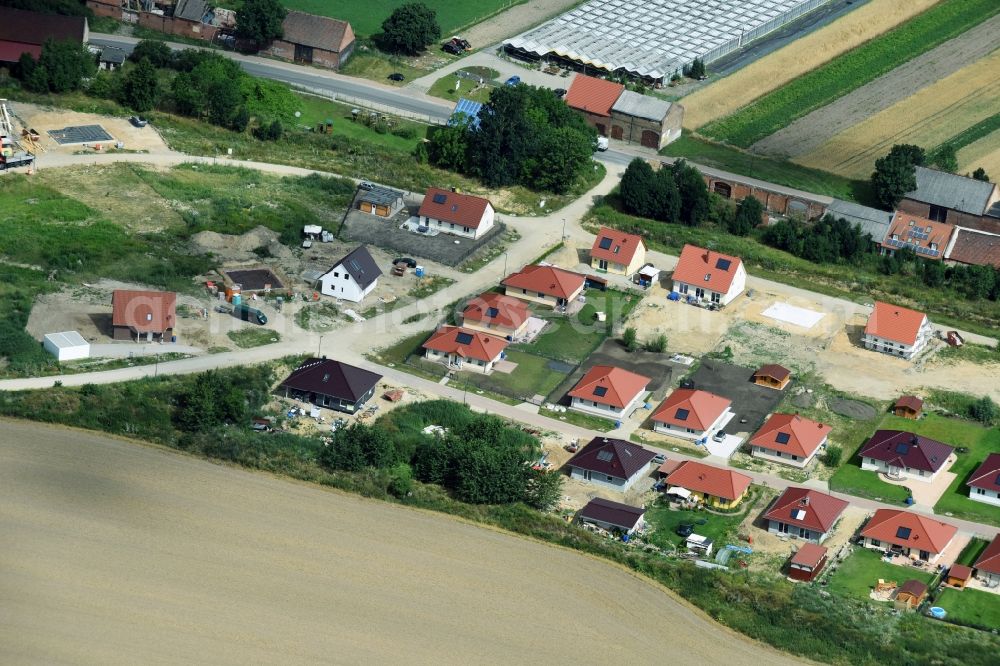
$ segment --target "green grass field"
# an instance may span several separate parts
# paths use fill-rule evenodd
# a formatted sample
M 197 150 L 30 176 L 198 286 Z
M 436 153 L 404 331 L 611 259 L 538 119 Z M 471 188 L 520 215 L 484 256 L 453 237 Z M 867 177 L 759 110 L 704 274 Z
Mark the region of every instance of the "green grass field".
M 735 543 L 737 529 L 749 510 L 756 504 L 751 500 L 744 503 L 742 510 L 736 513 L 723 515 L 700 511 L 681 510 L 675 511 L 658 502 L 645 515 L 645 520 L 654 530 L 649 537 L 649 541 L 663 548 L 677 547 L 682 549 L 685 538 L 677 535 L 675 530 L 682 524 L 693 524 L 694 533 L 711 538 L 715 545 L 712 556 L 728 542 Z
M 239 348 L 251 348 L 275 343 L 280 341 L 280 333 L 271 329 L 259 327 L 247 327 L 228 332 L 227 335 Z
M 464 77 L 460 78 L 453 74 L 445 75 L 433 83 L 427 94 L 456 102 L 461 98 L 465 98 L 474 101 L 485 103 L 489 98 L 495 83 L 494 79 L 499 75 L 498 71 L 489 68 L 472 66 L 463 70 L 483 78 L 485 85 L 477 89 L 477 83 L 470 79 Z M 456 82 L 460 83 L 459 88 L 455 89 Z
M 944 608 L 947 612 L 946 618 L 959 623 L 1000 630 L 1000 595 L 973 589 L 958 590 L 954 589 L 947 589 L 942 591 L 935 601 L 935 605 Z
M 1000 4 L 993 0 L 944 0 L 898 27 L 826 63 L 728 116 L 712 122 L 700 129 L 702 134 L 745 148 L 786 126 L 793 121 L 835 100 L 977 25 L 1000 10 Z
M 531 343 L 527 345 L 518 345 L 516 349 L 578 365 L 589 356 L 608 336 L 615 322 L 623 320 L 639 301 L 639 297 L 612 290 L 602 292 L 592 289 L 586 291 L 587 302 L 575 316 L 566 316 L 548 313 L 542 308 L 537 308 L 536 313 L 551 321 L 550 327 Z M 597 322 L 596 314 L 599 310 L 607 313 L 607 320 L 604 324 Z
M 909 567 L 905 567 L 887 563 L 882 561 L 880 552 L 863 548 L 857 548 L 852 555 L 843 562 L 836 571 L 830 575 L 827 589 L 832 593 L 863 600 L 869 598 L 869 594 L 880 578 L 888 582 L 894 581 L 901 586 L 907 580 L 916 579 L 928 584 L 933 577 L 932 573 Z
M 547 367 L 549 360 L 539 356 L 510 349 L 507 353 L 507 360 L 517 364 L 513 372 L 507 373 L 494 372 L 487 376 L 468 372 L 471 385 L 515 398 L 528 399 L 537 394 L 547 396 L 565 378 L 565 374 L 555 372 Z

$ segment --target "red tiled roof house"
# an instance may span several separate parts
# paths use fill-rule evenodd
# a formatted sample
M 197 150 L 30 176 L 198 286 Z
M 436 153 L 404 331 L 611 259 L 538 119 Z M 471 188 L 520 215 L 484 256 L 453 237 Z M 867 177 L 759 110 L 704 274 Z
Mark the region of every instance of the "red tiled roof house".
M 768 531 L 773 534 L 789 536 L 820 544 L 826 539 L 847 506 L 848 502 L 815 490 L 797 487 L 789 487 L 778 497 L 764 515 Z
M 976 577 L 984 582 L 991 587 L 997 587 L 1000 583 L 1000 535 L 997 535 L 986 548 L 978 558 L 973 566 Z
M 628 415 L 645 395 L 650 378 L 612 366 L 598 365 L 591 368 L 580 380 L 568 394 L 571 399 L 570 408 L 585 413 L 615 419 L 619 419 Z
M 465 370 L 487 374 L 492 371 L 497 361 L 501 360 L 508 343 L 504 337 L 466 328 L 451 326 L 441 326 L 423 345 L 426 359 L 443 363 L 451 370 Z
M 599 271 L 629 276 L 637 272 L 645 264 L 646 248 L 642 237 L 634 234 L 629 234 L 602 226 L 598 233 L 591 248 L 591 267 Z
M 935 562 L 952 541 L 957 533 L 957 528 L 924 515 L 895 509 L 878 509 L 860 532 L 864 547 L 884 552 L 906 556 L 912 559 L 918 559 L 931 563 Z
M 530 309 L 520 300 L 494 292 L 486 292 L 470 300 L 461 315 L 461 327 L 503 336 L 509 340 L 513 340 L 523 335 L 527 328 L 531 313 Z
M 1000 506 L 1000 453 L 991 453 L 974 472 L 967 483 L 970 489 L 970 499 L 979 502 L 996 506 Z
M 930 260 L 941 260 L 956 229 L 952 225 L 934 221 L 926 218 L 896 211 L 891 226 L 881 244 L 881 254 L 892 256 L 898 249 L 909 248 L 919 257 Z
M 466 238 L 477 239 L 483 236 L 493 228 L 495 220 L 495 211 L 490 201 L 484 198 L 432 187 L 428 188 L 418 213 L 420 224 L 441 232 Z
M 355 35 L 349 22 L 297 11 L 288 11 L 282 25 L 283 36 L 275 40 L 259 53 L 281 59 L 298 63 L 315 65 L 336 70 L 346 62 L 353 52 L 355 45 Z
M 915 356 L 927 345 L 933 334 L 931 324 L 924 313 L 882 302 L 876 302 L 873 311 L 869 317 L 863 336 L 863 345 L 867 349 L 901 357 L 909 360 Z
M 112 315 L 113 337 L 116 340 L 146 341 L 151 342 L 157 340 L 165 341 L 171 339 L 176 323 L 176 293 L 172 292 L 130 290 L 114 290 L 112 297 Z
M 807 466 L 825 443 L 833 427 L 793 414 L 776 413 L 771 416 L 750 440 L 751 456 L 800 468 Z
M 733 416 L 730 400 L 702 390 L 688 389 L 677 389 L 666 398 L 652 415 L 653 429 L 659 433 L 691 440 L 697 440 L 710 436 L 725 426 Z
M 951 446 L 910 432 L 894 430 L 877 430 L 859 452 L 862 461 L 861 469 L 885 474 L 894 479 L 910 479 L 928 482 L 934 480 L 946 465 L 954 450 Z
M 628 490 L 634 483 L 648 473 L 651 461 L 655 457 L 655 453 L 633 443 L 618 439 L 599 437 L 593 439 L 579 451 L 566 463 L 571 478 L 590 482 L 613 490 L 622 491 Z
M 731 302 L 745 290 L 747 274 L 744 266 L 740 258 L 687 244 L 683 249 L 673 273 L 673 291 L 683 296 L 724 306 Z
M 625 85 L 581 74 L 576 74 L 566 94 L 565 101 L 569 107 L 582 113 L 588 124 L 596 128 L 600 135 L 607 136 L 611 125 L 611 110 L 625 89 Z
M 562 308 L 577 299 L 584 290 L 585 280 L 583 275 L 548 265 L 530 265 L 504 279 L 501 283 L 505 290 L 505 295 L 554 308 Z
M 690 498 L 716 508 L 725 509 L 735 508 L 743 499 L 749 490 L 752 479 L 747 475 L 695 461 L 684 461 L 665 478 L 668 495 L 674 487 L 682 489 L 690 493 Z

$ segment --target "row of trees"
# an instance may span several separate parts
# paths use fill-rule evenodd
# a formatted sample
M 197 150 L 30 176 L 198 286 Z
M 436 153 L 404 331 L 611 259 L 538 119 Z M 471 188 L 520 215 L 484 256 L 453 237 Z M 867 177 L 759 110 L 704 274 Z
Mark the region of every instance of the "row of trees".
M 626 169 L 621 180 L 620 191 L 623 206 L 626 212 L 656 220 L 672 223 L 681 223 L 691 226 L 699 226 L 709 215 L 709 194 L 706 183 L 699 171 L 682 160 L 656 170 L 645 160 L 636 157 Z
M 842 218 L 826 215 L 815 223 L 809 224 L 788 220 L 781 220 L 767 227 L 761 235 L 761 240 L 768 245 L 788 252 L 798 257 L 817 263 L 830 263 L 845 262 L 855 264 L 860 263 L 871 247 L 871 236 L 862 232 L 858 225 L 852 225 Z
M 81 87 L 84 79 L 93 75 L 97 68 L 95 57 L 84 47 L 72 41 L 56 41 L 49 39 L 43 45 L 37 62 L 28 52 L 22 54 L 17 65 L 14 69 L 14 76 L 21 80 L 25 88 L 33 92 L 46 93 L 50 92 L 61 93 L 77 90 Z
M 495 88 L 480 112 L 477 125 L 469 120 L 435 130 L 426 149 L 426 157 L 434 165 L 474 176 L 490 187 L 521 185 L 532 189 L 560 193 L 568 191 L 586 169 L 591 168 L 591 158 L 596 146 L 596 131 L 549 90 L 522 84 Z

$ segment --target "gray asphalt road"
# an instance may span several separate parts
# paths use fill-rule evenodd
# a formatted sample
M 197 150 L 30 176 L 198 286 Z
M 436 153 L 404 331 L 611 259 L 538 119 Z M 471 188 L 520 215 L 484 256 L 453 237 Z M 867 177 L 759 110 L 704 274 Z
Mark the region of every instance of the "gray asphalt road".
M 363 80 L 307 67 L 291 65 L 252 56 L 245 56 L 225 51 L 218 52 L 239 62 L 245 71 L 255 76 L 284 82 L 295 86 L 304 87 L 319 94 L 358 99 L 377 105 L 420 116 L 432 122 L 446 121 L 450 115 L 452 106 L 444 101 L 435 101 L 411 90 L 403 91 Z M 119 47 L 130 53 L 138 39 L 115 35 L 92 34 L 89 41 L 93 45 Z M 175 51 L 193 47 L 187 45 L 167 42 Z

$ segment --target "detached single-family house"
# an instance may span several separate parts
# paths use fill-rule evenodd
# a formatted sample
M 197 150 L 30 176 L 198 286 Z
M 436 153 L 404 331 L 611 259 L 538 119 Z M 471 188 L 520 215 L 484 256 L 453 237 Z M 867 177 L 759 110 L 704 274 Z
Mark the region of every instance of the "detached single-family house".
M 645 264 L 646 248 L 641 236 L 626 233 L 605 227 L 601 227 L 591 249 L 591 267 L 599 271 L 629 276 L 637 272 Z
M 941 261 L 956 229 L 954 226 L 898 211 L 894 215 L 892 225 L 881 243 L 881 254 L 892 256 L 898 249 L 909 248 L 920 258 Z
M 619 439 L 599 437 L 593 439 L 570 459 L 566 464 L 569 469 L 571 478 L 588 481 L 614 490 L 623 491 L 627 490 L 648 472 L 650 463 L 656 454 L 638 445 Z
M 295 63 L 310 64 L 335 70 L 339 69 L 352 54 L 355 46 L 355 35 L 350 23 L 341 20 L 289 10 L 282 24 L 283 36 L 273 41 L 259 53 Z
M 376 288 L 378 278 L 382 273 L 366 247 L 362 245 L 356 248 L 332 266 L 325 274 L 320 277 L 321 293 L 326 295 L 353 302 L 360 302 Z
M 428 188 L 418 213 L 420 224 L 445 233 L 472 239 L 477 239 L 483 236 L 493 228 L 495 220 L 495 211 L 490 201 L 484 198 L 432 187 Z
M 807 466 L 813 459 L 817 451 L 825 445 L 832 427 L 794 414 L 775 413 L 770 416 L 764 424 L 750 440 L 751 456 L 800 468 Z
M 789 536 L 820 544 L 826 539 L 847 506 L 848 502 L 816 490 L 798 487 L 789 487 L 776 499 L 764 516 L 770 533 Z
M 677 389 L 670 394 L 652 415 L 653 428 L 656 432 L 692 440 L 698 440 L 712 435 L 726 425 L 733 415 L 730 400 L 703 390 L 689 389 Z
M 580 523 L 595 525 L 605 530 L 627 534 L 631 534 L 644 528 L 644 509 L 600 498 L 594 498 L 577 513 L 577 518 Z
M 974 472 L 967 483 L 970 489 L 970 499 L 979 502 L 1000 506 L 1000 453 L 991 453 Z
M 331 359 L 311 358 L 305 361 L 288 376 L 279 386 L 284 392 L 285 396 L 303 400 L 316 405 L 347 413 L 353 413 L 362 408 L 367 401 L 371 399 L 382 376 L 373 372 Z
M 735 508 L 748 493 L 752 479 L 747 475 L 695 461 L 683 461 L 665 478 L 668 494 L 675 488 L 679 488 L 687 492 L 690 498 L 715 508 L 724 509 Z
M 791 379 L 791 371 L 777 364 L 768 364 L 762 366 L 755 371 L 752 377 L 752 381 L 757 385 L 775 389 L 782 390 L 787 386 Z
M 973 566 L 976 577 L 984 582 L 987 586 L 992 587 L 1000 586 L 1000 534 L 997 534 L 976 561 Z
M 862 469 L 885 474 L 893 479 L 910 479 L 928 482 L 934 480 L 945 465 L 954 450 L 951 446 L 910 432 L 894 430 L 878 430 L 861 449 Z
M 614 419 L 625 418 L 643 397 L 650 378 L 613 366 L 598 365 L 593 367 L 585 374 L 568 394 L 571 399 L 570 408 L 581 412 Z
M 884 552 L 888 554 L 896 554 L 933 563 L 948 546 L 956 535 L 957 528 L 924 515 L 895 509 L 878 509 L 860 532 L 864 547 Z
M 612 118 L 612 108 L 625 90 L 625 86 L 619 83 L 576 73 L 565 96 L 565 104 L 581 113 L 588 124 L 596 128 L 600 136 L 609 136 Z
M 99 69 L 109 71 L 116 71 L 122 67 L 127 57 L 126 52 L 120 48 L 108 46 L 103 46 L 98 59 L 98 65 Z
M 462 313 L 460 325 L 467 328 L 503 336 L 509 340 L 517 339 L 525 333 L 531 314 L 530 309 L 520 300 L 494 292 L 485 292 L 469 301 Z
M 355 201 L 358 209 L 364 212 L 383 218 L 390 218 L 404 208 L 403 192 L 378 185 L 373 185 L 359 191 Z
M 923 582 L 915 579 L 911 579 L 906 581 L 896 589 L 893 600 L 896 607 L 908 610 L 914 610 L 927 598 L 928 592 L 928 586 Z
M 172 336 L 176 322 L 176 293 L 172 292 L 132 290 L 114 290 L 112 297 L 113 340 L 148 341 L 169 341 Z
M 894 415 L 898 417 L 912 419 L 918 419 L 922 412 L 923 401 L 919 397 L 911 395 L 906 395 L 901 397 L 894 403 L 893 410 Z
M 795 580 L 807 582 L 813 580 L 820 573 L 827 563 L 828 551 L 826 547 L 811 543 L 805 543 L 790 557 L 788 568 L 789 577 Z
M 505 294 L 522 300 L 547 306 L 555 309 L 564 308 L 579 297 L 584 290 L 585 280 L 584 275 L 547 265 L 530 265 L 504 279 L 501 284 L 505 289 Z
M 744 291 L 746 284 L 746 270 L 740 258 L 687 244 L 683 249 L 673 273 L 673 291 L 686 297 L 709 302 L 722 306 L 727 305 Z
M 882 302 L 876 302 L 867 322 L 863 337 L 864 348 L 908 359 L 912 359 L 924 348 L 933 336 L 933 330 L 927 317 L 924 313 Z
M 508 343 L 504 337 L 475 330 L 454 326 L 441 326 L 423 345 L 427 359 L 444 363 L 451 370 L 466 370 L 487 374 L 492 371 L 497 361 L 502 359 Z

